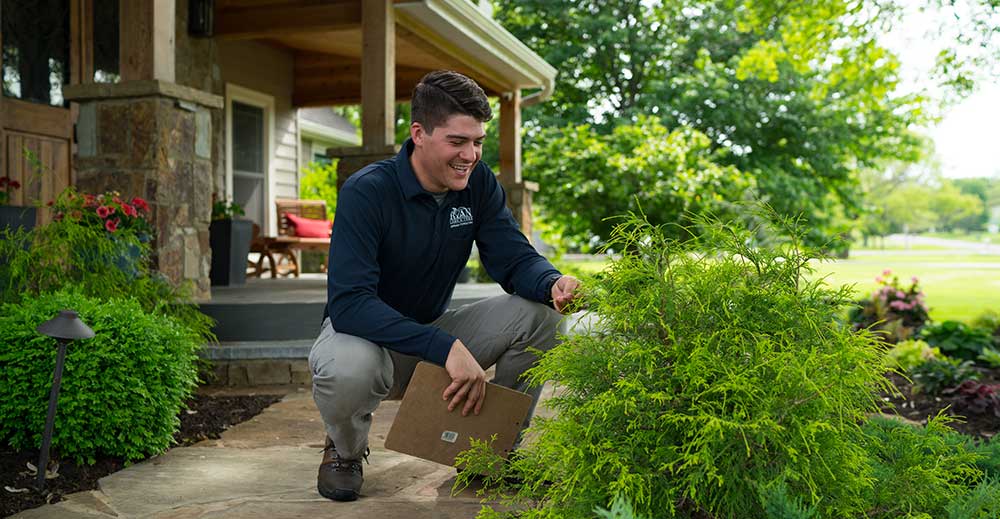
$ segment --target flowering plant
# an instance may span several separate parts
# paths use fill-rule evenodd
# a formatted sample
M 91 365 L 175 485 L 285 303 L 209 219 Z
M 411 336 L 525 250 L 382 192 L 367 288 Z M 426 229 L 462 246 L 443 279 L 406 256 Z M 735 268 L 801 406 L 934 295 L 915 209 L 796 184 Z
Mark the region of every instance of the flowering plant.
M 12 191 L 21 187 L 21 184 L 17 181 L 12 179 L 8 176 L 0 177 L 0 206 L 7 205 L 9 204 Z
M 929 319 L 924 291 L 919 287 L 919 279 L 915 276 L 911 278 L 909 287 L 904 287 L 890 269 L 885 269 L 880 276 L 874 278 L 879 287 L 866 300 L 860 301 L 860 307 L 851 313 L 851 321 L 855 329 L 874 327 L 886 333 L 885 341 L 892 343 L 912 337 Z
M 58 220 L 69 219 L 87 227 L 98 227 L 110 234 L 131 233 L 138 237 L 147 236 L 151 235 L 151 227 L 147 219 L 150 211 L 148 203 L 142 198 L 136 197 L 130 200 L 122 199 L 119 192 L 110 192 L 95 195 L 91 194 L 78 193 L 71 187 L 63 191 L 56 200 L 48 203 L 54 211 L 54 219 Z

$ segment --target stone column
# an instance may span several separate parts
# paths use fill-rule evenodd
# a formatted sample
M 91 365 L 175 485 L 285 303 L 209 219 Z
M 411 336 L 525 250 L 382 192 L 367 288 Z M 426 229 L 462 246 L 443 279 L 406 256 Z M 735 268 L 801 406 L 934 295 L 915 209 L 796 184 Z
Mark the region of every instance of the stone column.
M 153 253 L 157 269 L 176 285 L 188 281 L 194 283 L 196 298 L 207 299 L 210 295 L 209 271 L 211 254 L 208 235 L 213 187 L 212 120 L 223 110 L 223 98 L 195 89 L 160 80 L 136 80 L 114 84 L 85 84 L 68 86 L 64 90 L 65 98 L 79 104 L 80 112 L 76 130 L 79 144 L 74 163 L 77 170 L 77 188 L 83 192 L 99 193 L 111 190 L 119 191 L 123 197 L 143 197 L 150 203 L 156 236 Z
M 327 156 L 334 159 L 338 159 L 337 168 L 337 186 L 338 192 L 348 177 L 370 163 L 394 157 L 400 150 L 400 145 L 392 145 L 373 150 L 363 147 L 349 147 L 327 148 Z

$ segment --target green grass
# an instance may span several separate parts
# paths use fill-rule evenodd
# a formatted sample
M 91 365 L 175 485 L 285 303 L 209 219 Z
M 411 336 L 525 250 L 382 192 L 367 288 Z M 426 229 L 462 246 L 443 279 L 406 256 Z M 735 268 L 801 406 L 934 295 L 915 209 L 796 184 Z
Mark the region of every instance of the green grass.
M 992 234 L 984 232 L 977 232 L 969 233 L 957 231 L 953 232 L 924 233 L 922 236 L 967 241 L 978 243 L 983 243 L 1000 244 L 1000 234 Z
M 1000 256 L 968 255 L 945 255 L 929 253 L 916 255 L 895 255 L 891 253 L 815 264 L 816 276 L 826 276 L 826 281 L 832 285 L 855 284 L 855 293 L 860 298 L 876 289 L 875 278 L 885 269 L 891 269 L 904 287 L 908 287 L 912 276 L 918 277 L 930 308 L 930 316 L 934 321 L 953 320 L 970 321 L 987 310 L 1000 310 Z
M 892 251 L 881 252 L 875 256 L 863 256 L 852 259 L 822 262 L 814 264 L 815 272 L 812 277 L 825 277 L 830 285 L 854 284 L 854 291 L 858 298 L 864 297 L 876 288 L 875 277 L 880 275 L 884 269 L 891 269 L 904 287 L 908 287 L 912 276 L 918 277 L 930 307 L 931 318 L 937 321 L 950 320 L 970 321 L 987 310 L 1000 311 L 1000 256 L 973 255 L 969 254 L 949 255 L 929 250 L 896 254 Z M 607 260 L 560 261 L 557 265 L 563 272 L 579 276 L 600 272 L 608 264 Z

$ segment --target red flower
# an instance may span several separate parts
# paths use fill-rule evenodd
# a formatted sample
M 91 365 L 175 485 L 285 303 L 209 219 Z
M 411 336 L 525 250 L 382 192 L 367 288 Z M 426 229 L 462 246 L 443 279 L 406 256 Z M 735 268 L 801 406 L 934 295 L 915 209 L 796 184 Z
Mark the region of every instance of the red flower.
M 112 214 L 111 208 L 102 205 L 102 206 L 97 207 L 96 212 L 100 218 L 105 219 Z
M 149 207 L 146 201 L 141 198 L 137 197 L 132 200 L 131 204 L 144 212 L 149 212 Z
M 121 219 L 116 218 L 112 220 L 111 219 L 105 220 L 105 227 L 108 232 L 114 233 L 117 229 Z
M 85 200 L 84 205 L 86 207 L 93 207 L 91 206 L 97 205 L 96 198 L 95 196 L 90 194 L 85 194 L 87 195 L 84 195 Z
M 46 205 L 50 207 L 54 205 L 54 201 L 49 201 Z
M 21 187 L 21 186 L 19 182 L 15 180 L 11 180 L 9 183 L 9 187 L 12 189 L 17 189 Z
M 128 204 L 122 203 L 122 211 L 126 216 L 133 217 L 137 217 L 138 213 L 134 207 Z

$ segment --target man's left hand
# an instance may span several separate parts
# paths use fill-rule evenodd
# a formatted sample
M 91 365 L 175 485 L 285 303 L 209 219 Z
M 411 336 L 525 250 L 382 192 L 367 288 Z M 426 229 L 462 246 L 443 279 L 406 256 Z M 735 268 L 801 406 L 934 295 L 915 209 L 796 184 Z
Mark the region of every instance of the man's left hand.
M 554 308 L 562 314 L 574 299 L 576 290 L 580 285 L 580 281 L 574 277 L 569 275 L 563 275 L 552 285 L 551 292 L 551 296 Z

